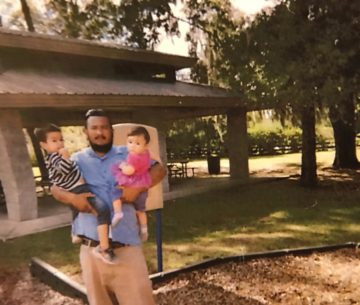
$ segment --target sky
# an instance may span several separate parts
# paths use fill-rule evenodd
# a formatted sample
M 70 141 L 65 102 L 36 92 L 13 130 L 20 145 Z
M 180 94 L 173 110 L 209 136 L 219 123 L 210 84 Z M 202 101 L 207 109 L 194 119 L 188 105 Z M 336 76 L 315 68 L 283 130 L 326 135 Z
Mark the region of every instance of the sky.
M 269 2 L 271 1 L 267 0 L 231 0 L 232 4 L 236 7 L 242 11 L 246 14 L 251 15 L 251 14 L 255 14 L 261 10 L 262 8 L 270 5 Z
M 188 56 L 188 48 L 187 44 L 184 39 L 185 35 L 188 30 L 188 25 L 183 22 L 179 22 L 179 29 L 181 33 L 181 37 L 173 37 L 169 38 L 164 36 L 163 40 L 160 43 L 155 49 L 161 52 L 168 53 L 176 55 Z M 271 6 L 271 0 L 231 0 L 233 6 L 240 10 L 246 15 L 250 16 L 260 12 L 263 7 Z M 181 5 L 178 4 L 173 10 L 174 14 L 178 17 L 183 17 L 181 10 Z

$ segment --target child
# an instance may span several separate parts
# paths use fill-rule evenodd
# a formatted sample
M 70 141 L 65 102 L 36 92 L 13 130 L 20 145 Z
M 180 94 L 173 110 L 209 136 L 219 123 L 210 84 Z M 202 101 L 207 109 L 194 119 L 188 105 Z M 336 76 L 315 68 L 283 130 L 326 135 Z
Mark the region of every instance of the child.
M 147 148 L 148 144 L 150 141 L 150 136 L 146 128 L 139 126 L 134 128 L 133 128 L 127 136 L 127 142 L 128 156 L 126 161 L 119 164 L 115 164 L 113 167 L 113 173 L 117 183 L 119 186 L 144 187 L 148 188 L 151 184 L 151 178 L 149 174 L 149 168 L 151 164 L 150 154 Z M 134 203 L 140 227 L 140 236 L 142 241 L 146 241 L 148 237 L 147 218 L 145 210 L 145 203 L 147 196 L 147 192 L 145 196 L 140 196 L 140 200 L 138 200 Z M 116 191 L 113 195 L 113 205 L 115 214 L 112 219 L 112 226 L 116 226 L 120 221 L 122 217 L 122 204 L 121 200 L 117 195 L 116 197 Z
M 70 155 L 64 147 L 64 142 L 60 128 L 54 124 L 50 124 L 43 128 L 35 128 L 35 134 L 39 141 L 41 147 L 45 152 L 45 162 L 51 183 L 66 190 L 77 194 L 89 192 L 89 190 L 77 166 L 74 161 L 70 160 Z M 100 243 L 98 247 L 94 248 L 94 254 L 98 257 L 102 258 L 106 263 L 112 264 L 116 263 L 116 257 L 113 250 L 110 246 L 108 237 L 110 220 L 110 211 L 106 204 L 97 198 L 93 197 L 88 197 L 88 200 L 91 206 L 96 210 L 98 223 L 97 229 Z M 81 237 L 72 235 L 73 243 L 81 243 L 82 241 Z M 78 212 L 73 208 L 73 219 L 77 216 Z

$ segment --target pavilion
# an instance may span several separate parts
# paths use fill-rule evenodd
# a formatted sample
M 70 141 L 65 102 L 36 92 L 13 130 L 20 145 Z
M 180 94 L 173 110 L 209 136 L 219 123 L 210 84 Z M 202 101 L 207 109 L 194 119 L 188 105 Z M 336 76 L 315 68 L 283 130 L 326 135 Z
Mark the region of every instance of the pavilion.
M 238 179 L 248 179 L 248 154 L 246 116 L 247 111 L 252 110 L 242 102 L 241 95 L 219 88 L 177 81 L 175 73 L 180 69 L 192 67 L 196 62 L 196 58 L 171 55 L 157 52 L 124 47 L 113 44 L 71 39 L 2 29 L 0 36 L 0 177 L 6 198 L 8 220 L 20 223 L 38 218 L 38 209 L 34 178 L 23 130 L 27 129 L 30 135 L 34 128 L 45 122 L 53 122 L 61 126 L 83 125 L 85 111 L 90 108 L 104 108 L 110 113 L 113 123 L 134 122 L 157 127 L 159 135 L 161 159 L 165 165 L 167 161 L 165 140 L 167 122 L 178 119 L 208 115 L 227 114 L 229 143 L 230 177 Z M 165 192 L 169 189 L 166 178 L 163 187 Z M 38 158 L 40 152 L 34 147 Z

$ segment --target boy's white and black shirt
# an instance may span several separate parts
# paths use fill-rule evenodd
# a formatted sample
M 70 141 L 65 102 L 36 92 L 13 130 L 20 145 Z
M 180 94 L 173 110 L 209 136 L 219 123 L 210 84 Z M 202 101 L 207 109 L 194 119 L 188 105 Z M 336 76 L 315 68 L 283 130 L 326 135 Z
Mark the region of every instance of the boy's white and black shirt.
M 75 186 L 76 186 L 81 178 L 81 173 L 78 167 L 74 161 L 65 159 L 58 153 L 53 153 L 45 155 L 45 162 L 48 172 L 50 181 L 55 185 L 60 187 L 66 190 L 71 190 Z

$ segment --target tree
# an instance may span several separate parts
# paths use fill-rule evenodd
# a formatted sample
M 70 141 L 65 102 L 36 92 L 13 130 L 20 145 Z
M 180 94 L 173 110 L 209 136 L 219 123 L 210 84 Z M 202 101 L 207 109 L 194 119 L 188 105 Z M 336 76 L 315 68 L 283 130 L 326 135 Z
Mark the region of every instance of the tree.
M 171 155 L 175 155 L 179 157 L 182 155 L 187 155 L 192 153 L 196 157 L 208 155 L 224 155 L 224 144 L 226 141 L 226 117 L 222 115 L 217 115 L 215 116 L 206 116 L 189 119 L 185 119 L 174 121 L 169 127 L 168 131 L 167 146 Z
M 117 41 L 125 45 L 137 47 L 144 49 L 148 48 L 153 49 L 158 42 L 161 31 L 174 35 L 178 34 L 178 26 L 176 18 L 173 17 L 170 4 L 175 4 L 177 0 L 123 0 L 117 5 L 111 0 L 98 0 L 88 1 L 83 7 L 75 1 L 69 0 L 51 0 L 48 7 L 56 17 L 57 23 L 57 30 L 62 36 L 74 38 L 81 38 L 95 40 Z
M 360 7 L 350 0 L 343 1 L 321 1 L 315 8 L 318 16 L 317 21 L 318 26 L 326 29 L 326 35 L 320 37 L 321 45 L 325 52 L 324 56 L 331 62 L 331 66 L 324 72 L 324 82 L 321 92 L 329 106 L 329 117 L 333 127 L 336 150 L 334 165 L 337 168 L 357 168 L 359 165 L 356 154 L 356 135 L 357 105 L 359 101 L 359 82 L 360 60 L 360 24 L 359 19 L 360 11 Z
M 314 24 L 309 18 L 309 5 L 308 1 L 295 2 L 279 4 L 270 15 L 264 13 L 258 17 L 252 26 L 251 31 L 253 53 L 255 59 L 261 66 L 268 78 L 276 79 L 277 96 L 283 109 L 290 109 L 293 117 L 301 122 L 302 134 L 302 147 L 301 184 L 305 186 L 315 186 L 317 182 L 316 159 L 315 111 L 319 104 L 317 85 L 321 78 L 314 62 L 313 42 L 316 41 Z
M 358 168 L 359 164 L 356 154 L 356 116 L 355 107 L 356 107 L 353 94 L 343 101 L 345 102 L 330 106 L 329 115 L 332 126 L 333 127 L 336 151 L 335 158 L 333 164 L 334 168 Z
M 312 100 L 318 111 L 328 108 L 334 132 L 334 137 L 336 145 L 336 155 L 334 163 L 336 167 L 354 168 L 358 166 L 355 143 L 355 110 L 356 98 L 358 94 L 359 66 L 358 62 L 360 38 L 359 34 L 360 26 L 356 19 L 360 12 L 358 7 L 351 1 L 310 1 L 288 0 L 280 3 L 271 15 L 263 15 L 259 17 L 263 35 L 257 41 L 262 48 L 269 47 L 274 56 L 265 55 L 268 61 L 265 66 L 270 67 L 273 72 L 280 68 L 279 72 L 292 78 L 296 86 Z M 307 101 L 302 99 L 296 94 L 297 104 L 303 104 Z M 259 32 L 258 23 L 253 27 Z
M 27 25 L 28 31 L 33 32 L 35 32 L 35 29 L 32 18 L 29 6 L 28 5 L 26 0 L 20 0 L 23 14 Z
M 9 21 L 4 23 L 4 27 L 17 28 L 23 30 L 27 27 L 31 31 L 35 30 L 39 33 L 50 34 L 55 34 L 70 38 L 80 38 L 92 40 L 111 41 L 124 45 L 146 49 L 153 49 L 155 45 L 159 42 L 160 36 L 164 33 L 171 35 L 179 35 L 178 22 L 172 13 L 171 6 L 175 4 L 177 0 L 123 0 L 116 4 L 117 1 L 109 0 L 91 0 L 87 1 L 65 0 L 21 0 L 18 2 L 22 4 L 21 10 L 17 8 L 16 2 L 9 0 L 2 0 L 5 2 L 0 5 L 0 10 L 8 16 Z M 23 20 L 27 21 L 25 26 Z
M 359 34 L 360 26 L 358 19 L 360 8 L 351 1 L 300 1 L 290 0 L 279 4 L 286 8 L 292 19 L 303 26 L 298 29 L 304 36 L 304 42 L 305 50 L 310 50 L 313 56 L 300 64 L 308 69 L 304 73 L 310 72 L 315 77 L 312 81 L 318 101 L 318 109 L 330 108 L 328 112 L 334 131 L 334 136 L 336 147 L 336 153 L 334 164 L 337 168 L 355 168 L 359 166 L 356 155 L 355 138 L 356 115 L 355 106 L 358 101 L 359 83 L 359 51 L 360 38 Z M 277 34 L 280 38 L 283 31 L 281 30 Z M 306 34 L 305 28 L 311 29 Z M 298 19 L 302 15 L 304 19 Z
M 315 124 L 316 113 L 328 108 L 335 108 L 338 115 L 348 113 L 347 117 L 354 118 L 354 108 L 346 105 L 353 105 L 355 99 L 348 99 L 358 95 L 358 69 L 353 69 L 352 73 L 344 73 L 350 70 L 352 62 L 357 68 L 359 25 L 354 17 L 359 16 L 357 7 L 350 0 L 341 2 L 333 1 L 295 0 L 280 1 L 272 12 L 262 12 L 251 24 L 245 20 L 234 20 L 226 3 L 213 0 L 205 1 L 189 1 L 189 17 L 205 34 L 207 41 L 204 47 L 209 81 L 215 83 L 242 91 L 247 102 L 269 103 L 282 115 L 292 115 L 293 121 L 301 123 L 303 131 L 303 149 L 301 174 L 301 184 L 308 186 L 316 185 Z M 348 132 L 347 145 L 342 145 L 345 151 L 350 152 L 349 156 L 354 156 L 354 141 L 355 132 Z M 344 44 L 348 49 L 344 52 L 339 43 L 340 38 L 345 40 Z M 341 158 L 339 151 L 340 143 L 337 147 L 337 157 Z M 349 38 L 343 34 L 346 30 L 350 31 Z M 356 124 L 348 124 L 350 130 Z M 350 37 L 355 36 L 355 44 Z M 206 12 L 207 16 L 203 17 L 202 12 Z M 193 29 L 190 35 L 195 36 Z M 192 50 L 199 50 L 194 46 Z
M 281 60 L 287 61 L 288 57 L 279 57 L 271 48 L 278 37 L 264 37 L 270 33 L 266 28 L 275 19 L 270 19 L 272 15 L 263 14 L 258 18 L 256 23 L 251 28 L 249 21 L 244 19 L 237 20 L 231 19 L 231 5 L 227 2 L 209 1 L 201 1 L 201 5 L 196 1 L 189 1 L 189 17 L 192 22 L 202 29 L 206 36 L 207 40 L 204 54 L 207 59 L 208 75 L 210 84 L 214 84 L 235 89 L 243 93 L 245 101 L 249 103 L 270 104 L 274 107 L 282 109 L 284 114 L 289 109 L 296 109 L 295 113 L 303 114 L 305 118 L 311 118 L 312 105 L 307 99 L 305 105 L 294 108 L 306 100 L 299 97 L 306 97 L 302 94 L 298 95 L 297 103 L 290 103 L 289 94 L 295 90 L 301 91 L 303 83 L 296 88 L 294 86 L 297 75 L 292 78 L 287 76 L 286 71 L 279 69 L 284 66 Z M 315 141 L 315 121 L 306 120 L 302 126 L 305 134 L 313 138 L 311 142 L 304 135 L 303 142 L 307 149 L 303 150 L 305 154 L 302 169 L 302 183 L 306 185 L 312 185 L 316 183 L 316 172 L 315 145 L 311 144 Z M 270 56 L 276 59 L 276 65 L 269 65 Z M 294 46 L 300 42 L 299 36 L 295 35 Z M 197 11 L 208 13 L 205 17 Z M 280 14 L 278 18 L 284 18 L 284 14 Z M 190 41 L 194 42 L 195 40 L 190 37 Z M 194 51 L 199 48 L 193 47 Z M 196 32 L 192 30 L 191 35 Z M 283 52 L 287 53 L 284 47 Z
M 47 15 L 45 7 L 45 1 L 35 0 L 21 0 L 17 1 L 13 0 L 0 0 L 0 13 L 2 17 L 2 26 L 5 28 L 17 29 L 19 30 L 43 33 L 51 33 L 52 24 L 52 20 Z

